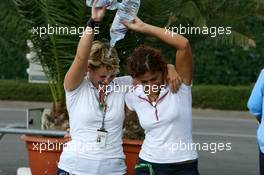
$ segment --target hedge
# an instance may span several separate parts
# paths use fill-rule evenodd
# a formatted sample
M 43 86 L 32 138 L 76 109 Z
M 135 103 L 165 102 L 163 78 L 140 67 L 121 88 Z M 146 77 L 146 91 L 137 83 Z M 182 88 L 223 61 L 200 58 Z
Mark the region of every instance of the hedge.
M 198 108 L 206 108 L 226 110 L 247 110 L 246 104 L 253 86 L 234 86 L 212 85 L 193 85 L 193 107 Z M 0 100 L 25 101 L 40 101 L 47 102 L 52 101 L 52 97 L 49 88 L 47 84 L 35 84 L 29 83 L 24 80 L 0 80 Z

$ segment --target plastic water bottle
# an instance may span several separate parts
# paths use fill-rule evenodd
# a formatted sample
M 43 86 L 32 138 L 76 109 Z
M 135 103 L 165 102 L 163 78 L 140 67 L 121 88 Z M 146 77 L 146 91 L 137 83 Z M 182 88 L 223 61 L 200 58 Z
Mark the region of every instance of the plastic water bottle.
M 120 3 L 116 0 L 98 0 L 96 4 L 96 7 L 102 7 L 106 5 L 110 6 L 106 8 L 109 10 L 114 10 L 118 9 Z M 86 0 L 86 4 L 88 7 L 92 7 L 94 0 Z
M 124 38 L 126 33 L 128 29 L 120 22 L 123 21 L 131 21 L 134 19 L 134 15 L 137 15 L 140 5 L 140 0 L 123 0 L 121 4 L 120 4 L 116 14 L 110 30 L 110 35 L 111 39 L 110 44 L 110 50 L 115 46 L 116 42 Z

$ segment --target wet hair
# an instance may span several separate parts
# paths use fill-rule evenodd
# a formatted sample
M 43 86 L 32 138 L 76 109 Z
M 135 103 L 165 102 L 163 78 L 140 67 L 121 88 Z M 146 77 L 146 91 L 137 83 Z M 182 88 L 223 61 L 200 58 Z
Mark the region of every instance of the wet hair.
M 130 75 L 134 78 L 135 78 L 146 73 L 150 71 L 150 72 L 154 73 L 155 72 L 162 72 L 163 76 L 163 80 L 166 77 L 167 73 L 167 65 L 160 51 L 152 47 L 144 45 L 140 45 L 139 47 L 135 48 L 131 55 L 129 56 L 128 61 L 128 70 Z
M 101 67 L 101 66 L 105 66 L 109 69 L 113 69 L 117 74 L 119 71 L 119 64 L 120 60 L 119 59 L 118 54 L 115 48 L 112 48 L 110 55 L 109 56 L 110 45 L 108 42 L 94 41 L 91 48 L 90 55 L 88 61 L 88 65 L 91 69 L 95 69 Z

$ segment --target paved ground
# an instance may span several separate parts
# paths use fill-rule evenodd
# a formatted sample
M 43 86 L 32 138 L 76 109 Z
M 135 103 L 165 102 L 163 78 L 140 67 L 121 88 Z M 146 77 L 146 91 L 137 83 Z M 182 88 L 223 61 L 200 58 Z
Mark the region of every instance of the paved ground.
M 206 147 L 202 150 L 199 151 L 199 167 L 201 175 L 258 175 L 258 153 L 255 134 L 256 132 L 257 124 L 253 117 L 250 116 L 247 112 L 229 111 L 201 110 L 194 108 L 193 113 L 194 117 L 193 122 L 193 130 L 195 143 L 205 146 L 210 144 L 211 148 Z M 11 175 L 16 174 L 16 168 L 23 166 L 27 166 L 27 155 L 24 143 L 20 140 L 20 136 L 16 135 L 6 135 L 0 142 L 0 175 Z M 0 124 L 7 123 L 20 123 L 25 124 L 26 114 L 26 108 L 37 107 L 47 107 L 51 105 L 48 103 L 38 103 L 16 102 L 12 102 L 0 101 Z M 215 144 L 224 144 L 231 143 L 232 149 L 229 151 L 217 151 L 215 154 Z
M 201 174 L 206 175 L 258 175 L 258 153 L 255 134 L 257 126 L 256 121 L 246 112 L 232 112 L 207 110 L 203 111 L 198 110 L 194 110 L 194 141 L 201 143 L 205 142 L 214 143 L 212 142 L 221 143 L 232 143 L 232 151 L 223 151 L 213 154 L 208 151 L 199 151 L 200 161 L 200 168 Z

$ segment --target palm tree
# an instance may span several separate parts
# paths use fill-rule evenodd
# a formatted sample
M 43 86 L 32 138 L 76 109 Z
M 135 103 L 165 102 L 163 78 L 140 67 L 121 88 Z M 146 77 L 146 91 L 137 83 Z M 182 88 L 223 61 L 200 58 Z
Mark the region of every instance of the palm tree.
M 232 34 L 228 36 L 217 36 L 212 42 L 223 42 L 229 44 L 237 44 L 248 47 L 254 47 L 255 43 L 244 22 L 248 18 L 254 16 L 263 21 L 263 0 L 242 0 L 238 1 L 220 0 L 211 1 L 211 0 L 154 0 L 142 0 L 139 16 L 146 22 L 163 27 L 179 26 L 180 24 L 201 27 L 222 26 L 226 27 L 228 26 L 232 27 Z M 53 98 L 54 107 L 51 119 L 62 114 L 65 115 L 65 101 L 63 83 L 64 76 L 70 65 L 73 59 L 79 38 L 79 35 L 56 34 L 44 35 L 41 37 L 32 31 L 20 34 L 25 35 L 33 42 L 34 49 L 48 79 L 49 85 Z M 69 29 L 73 26 L 77 28 L 84 25 L 87 20 L 90 13 L 89 8 L 86 8 L 84 0 L 13 0 L 16 6 L 18 13 L 22 19 L 23 23 L 28 29 L 35 29 L 50 26 L 65 27 Z M 173 58 L 167 61 L 173 62 L 174 54 L 169 47 L 159 43 L 156 39 L 129 31 L 125 39 L 119 42 L 116 46 L 121 59 L 121 71 L 125 72 L 124 66 L 126 63 L 126 58 L 133 48 L 142 43 L 146 43 L 162 49 L 167 58 Z M 109 38 L 109 33 L 110 23 L 116 13 L 108 11 L 101 28 L 100 33 L 97 38 Z M 193 36 L 189 36 L 192 45 L 211 39 L 210 37 L 201 35 Z
M 39 61 L 47 78 L 53 99 L 53 109 L 50 115 L 45 118 L 49 121 L 44 122 L 48 125 L 44 128 L 50 127 L 58 129 L 64 120 L 68 120 L 67 112 L 65 106 L 65 97 L 63 83 L 64 77 L 73 60 L 79 39 L 84 29 L 84 26 L 88 18 L 89 10 L 85 5 L 85 1 L 71 0 L 13 0 L 20 18 L 22 18 L 23 24 L 28 30 L 22 34 L 33 43 L 34 47 L 30 50 L 36 53 L 36 61 Z M 106 18 L 105 22 L 108 22 L 111 17 L 111 13 Z M 99 37 L 103 39 L 104 33 L 100 33 Z M 102 28 L 109 27 L 102 25 Z
M 70 27 L 78 27 L 86 16 L 85 7 L 81 1 L 67 1 L 61 0 L 57 1 L 43 0 L 14 0 L 18 12 L 23 19 L 24 25 L 27 26 L 28 32 L 22 34 L 27 35 L 29 40 L 31 40 L 34 46 L 33 50 L 37 55 L 36 59 L 40 62 L 47 78 L 53 99 L 53 110 L 49 118 L 53 123 L 57 117 L 57 119 L 61 118 L 67 121 L 67 114 L 65 108 L 65 101 L 63 83 L 64 76 L 74 56 L 74 52 L 78 41 L 78 35 L 55 34 L 52 27 L 64 27 L 67 29 Z M 45 33 L 41 37 L 40 32 Z M 44 28 L 50 27 L 49 31 Z M 46 32 L 49 32 L 53 34 L 48 34 Z

